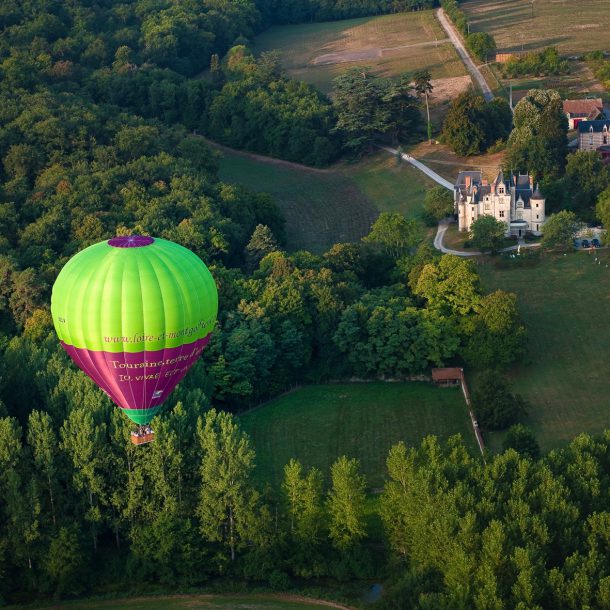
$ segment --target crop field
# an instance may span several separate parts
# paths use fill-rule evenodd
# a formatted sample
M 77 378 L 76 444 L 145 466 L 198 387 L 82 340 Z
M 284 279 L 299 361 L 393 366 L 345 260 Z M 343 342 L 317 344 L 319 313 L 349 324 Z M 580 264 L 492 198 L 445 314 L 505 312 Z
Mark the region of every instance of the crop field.
M 402 440 L 411 445 L 418 445 L 425 436 L 434 434 L 443 440 L 459 432 L 473 455 L 477 454 L 476 444 L 462 393 L 459 389 L 438 388 L 426 382 L 396 383 L 370 383 L 318 385 L 305 387 L 255 409 L 241 416 L 242 428 L 250 434 L 257 454 L 256 476 L 261 480 L 278 485 L 282 481 L 284 465 L 293 457 L 299 459 L 306 468 L 317 466 L 328 480 L 331 464 L 342 455 L 359 459 L 369 487 L 380 487 L 383 483 L 387 453 L 392 445 Z
M 479 271 L 485 286 L 490 291 L 499 288 L 517 293 L 520 310 L 528 331 L 528 360 L 511 371 L 513 391 L 520 393 L 532 404 L 527 423 L 534 429 L 543 451 L 562 445 L 581 432 L 597 434 L 610 427 L 610 251 L 602 250 L 592 254 L 580 252 L 563 256 L 545 255 L 537 266 L 530 268 L 498 269 L 491 263 L 479 266 Z
M 380 152 L 354 164 L 341 163 L 328 170 L 318 170 L 221 148 L 220 175 L 222 180 L 243 185 L 253 190 L 270 193 L 286 217 L 289 251 L 307 249 L 316 253 L 322 253 L 338 242 L 357 241 L 369 232 L 371 226 L 380 211 L 399 211 L 410 216 L 421 217 L 425 192 L 435 184 L 405 162 L 400 164 L 388 153 Z
M 571 55 L 593 50 L 608 50 L 608 31 L 610 27 L 610 12 L 607 0 L 588 0 L 575 4 L 567 0 L 467 0 L 460 5 L 469 20 L 471 32 L 486 31 L 495 38 L 499 51 L 506 52 L 541 50 L 548 46 L 556 46 L 562 54 Z
M 430 69 L 433 79 L 443 79 L 463 76 L 467 74 L 453 47 L 435 17 L 433 11 L 413 12 L 329 22 L 281 26 L 274 26 L 257 37 L 254 42 L 254 53 L 276 49 L 280 50 L 283 66 L 292 77 L 311 83 L 327 93 L 331 90 L 333 78 L 355 65 L 369 66 L 378 74 L 389 77 L 424 68 Z
M 315 610 L 323 608 L 347 608 L 340 605 L 322 601 L 308 600 L 297 596 L 276 594 L 226 595 L 197 595 L 182 595 L 128 598 L 117 600 L 82 601 L 68 602 L 60 605 L 46 606 L 50 609 L 81 610 L 105 610 L 115 608 L 134 610 Z

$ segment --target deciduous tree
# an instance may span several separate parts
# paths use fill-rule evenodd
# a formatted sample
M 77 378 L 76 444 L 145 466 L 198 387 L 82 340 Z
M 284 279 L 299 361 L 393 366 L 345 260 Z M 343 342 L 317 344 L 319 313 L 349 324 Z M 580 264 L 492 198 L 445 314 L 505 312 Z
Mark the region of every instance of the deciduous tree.
M 359 473 L 359 461 L 342 456 L 331 467 L 332 486 L 328 493 L 327 504 L 329 516 L 329 535 L 335 547 L 342 551 L 346 551 L 361 541 L 366 535 L 364 516 L 365 489 L 366 483 L 365 477 Z
M 228 413 L 212 409 L 197 423 L 197 435 L 201 450 L 200 476 L 201 480 L 197 510 L 200 531 L 207 541 L 218 542 L 229 550 L 231 561 L 235 560 L 237 550 L 248 541 L 248 517 L 247 512 L 252 510 L 253 491 L 250 482 L 250 477 L 254 464 L 254 451 L 246 434 L 240 430 L 234 417 Z

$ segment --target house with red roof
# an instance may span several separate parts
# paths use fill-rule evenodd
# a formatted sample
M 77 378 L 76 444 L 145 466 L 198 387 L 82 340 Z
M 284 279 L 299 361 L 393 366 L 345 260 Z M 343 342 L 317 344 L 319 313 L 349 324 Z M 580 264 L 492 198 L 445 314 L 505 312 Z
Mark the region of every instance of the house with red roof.
M 581 122 L 585 121 L 589 121 L 606 118 L 602 98 L 593 98 L 595 99 L 563 100 L 563 111 L 568 120 L 570 130 L 576 129 Z

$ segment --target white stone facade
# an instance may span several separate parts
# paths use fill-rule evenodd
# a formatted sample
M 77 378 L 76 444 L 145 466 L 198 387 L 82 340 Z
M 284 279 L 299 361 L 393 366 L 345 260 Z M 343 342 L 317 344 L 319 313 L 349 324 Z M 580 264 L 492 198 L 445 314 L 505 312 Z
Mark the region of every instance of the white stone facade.
M 483 179 L 481 171 L 461 171 L 458 176 L 454 189 L 455 212 L 458 217 L 458 226 L 460 231 L 469 231 L 473 222 L 483 215 L 491 215 L 506 225 L 506 235 L 522 236 L 526 233 L 540 235 L 542 226 L 545 221 L 545 201 L 538 188 L 534 188 L 533 182 L 529 175 L 511 175 L 507 181 L 501 172 L 492 184 Z

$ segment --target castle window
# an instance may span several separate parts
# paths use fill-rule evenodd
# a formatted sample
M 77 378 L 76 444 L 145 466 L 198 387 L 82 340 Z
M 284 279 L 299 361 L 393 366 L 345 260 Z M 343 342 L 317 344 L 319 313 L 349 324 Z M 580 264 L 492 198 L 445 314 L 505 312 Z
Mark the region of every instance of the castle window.
M 589 145 L 592 146 L 593 144 L 593 133 L 590 133 L 589 136 Z
M 499 216 L 500 218 L 504 218 L 505 216 L 505 212 L 504 210 L 500 210 L 499 212 Z
M 491 205 L 487 200 L 484 205 L 484 209 L 487 211 L 489 211 L 491 209 Z
M 539 206 L 539 205 L 537 202 L 535 206 L 537 209 Z
M 609 136 L 605 135 L 603 137 L 603 144 L 607 144 L 608 142 L 608 137 Z
M 537 219 L 539 219 L 539 215 L 537 213 L 536 218 Z

